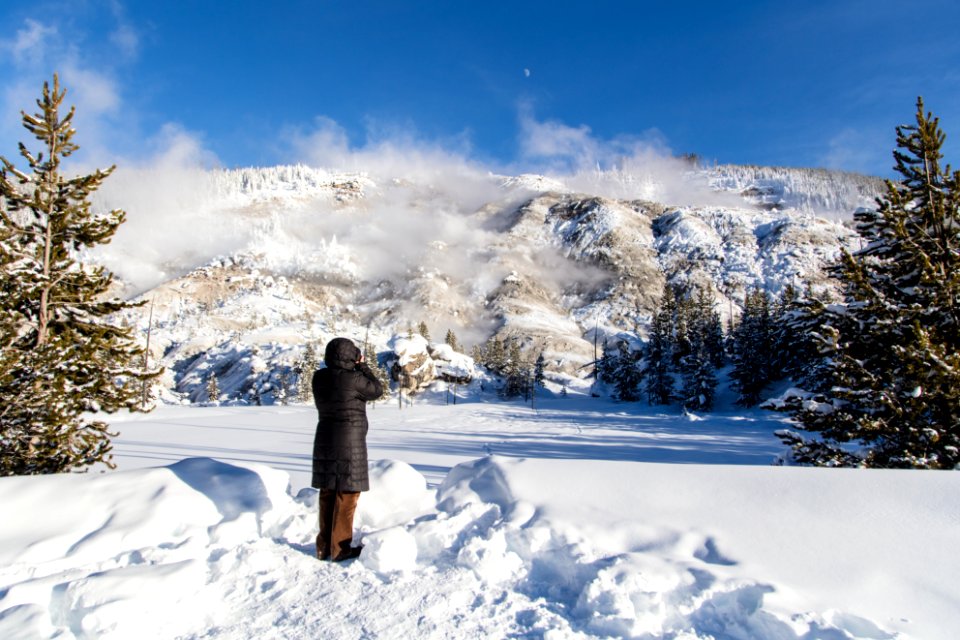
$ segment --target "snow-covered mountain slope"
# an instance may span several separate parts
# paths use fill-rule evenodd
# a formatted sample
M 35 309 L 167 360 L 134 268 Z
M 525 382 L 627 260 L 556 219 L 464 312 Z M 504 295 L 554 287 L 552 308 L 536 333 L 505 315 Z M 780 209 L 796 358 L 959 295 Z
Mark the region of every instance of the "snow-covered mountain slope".
M 883 181 L 878 178 L 853 173 L 820 169 L 792 169 L 777 167 L 731 165 L 721 165 L 704 171 L 704 175 L 711 187 L 717 190 L 737 193 L 766 209 L 795 210 L 837 218 L 842 218 L 858 208 L 875 206 L 875 198 L 883 189 Z
M 504 176 L 460 170 L 412 179 L 331 172 L 295 166 L 175 175 L 165 189 L 159 177 L 143 190 L 144 176 L 118 174 L 119 184 L 103 194 L 101 205 L 127 209 L 129 217 L 114 241 L 95 256 L 118 274 L 128 293 L 152 303 L 126 316 L 145 333 L 151 327 L 151 353 L 170 370 L 165 384 L 197 400 L 202 375 L 190 376 L 191 367 L 214 358 L 248 358 L 255 350 L 265 373 L 291 367 L 307 342 L 322 343 L 337 334 L 366 339 L 384 351 L 390 337 L 424 321 L 438 338 L 451 328 L 467 348 L 495 335 L 520 339 L 530 352 L 544 352 L 552 369 L 573 375 L 594 357 L 594 340 L 624 333 L 642 337 L 667 280 L 678 285 L 696 284 L 711 292 L 721 316 L 736 315 L 747 291 L 756 286 L 777 294 L 786 284 L 830 286 L 822 268 L 843 248 L 856 248 L 856 235 L 840 221 L 879 193 L 879 180 L 837 172 L 741 167 L 692 168 L 670 178 L 599 173 L 588 177 Z M 225 372 L 233 365 L 220 361 L 215 370 Z M 242 396 L 236 387 L 227 396 Z

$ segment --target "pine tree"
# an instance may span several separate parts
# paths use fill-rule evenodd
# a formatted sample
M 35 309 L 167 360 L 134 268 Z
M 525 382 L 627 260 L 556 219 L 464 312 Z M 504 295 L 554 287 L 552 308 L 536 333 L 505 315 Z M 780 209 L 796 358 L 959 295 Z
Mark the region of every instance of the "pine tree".
M 417 331 L 421 336 L 429 342 L 431 341 L 431 338 L 429 330 L 425 322 L 421 321 L 418 325 Z
M 46 82 L 34 116 L 21 111 L 23 125 L 41 144 L 42 152 L 34 154 L 21 143 L 20 154 L 30 167 L 30 173 L 22 172 L 4 157 L 0 157 L 0 260 L 4 272 L 0 289 L 0 392 L 4 404 L 0 410 L 0 475 L 50 473 L 84 468 L 100 462 L 112 467 L 109 425 L 90 416 L 96 411 L 141 410 L 142 383 L 159 375 L 161 371 L 143 371 L 144 348 L 136 342 L 132 330 L 113 323 L 114 314 L 138 305 L 107 297 L 113 277 L 104 267 L 79 261 L 77 253 L 109 241 L 126 216 L 120 209 L 103 214 L 92 212 L 90 198 L 115 168 L 67 179 L 62 172 L 61 163 L 79 148 L 73 141 L 73 108 L 61 118 L 61 108 L 66 93 L 55 74 L 52 87 Z
M 491 337 L 482 349 L 483 355 L 481 362 L 487 369 L 497 374 L 501 374 L 506 366 L 507 358 L 504 345 L 502 341 L 495 337 Z
M 671 345 L 671 361 L 675 368 L 679 368 L 684 359 L 691 354 L 694 348 L 694 317 L 693 319 L 694 309 L 691 297 L 681 297 L 674 292 L 673 300 L 675 301 L 672 314 Z
M 754 406 L 760 401 L 763 391 L 776 376 L 773 363 L 774 353 L 774 330 L 771 318 L 771 304 L 769 295 L 764 291 L 756 288 L 746 294 L 743 313 L 740 322 L 733 332 L 732 359 L 734 368 L 730 375 L 733 380 L 733 388 L 739 393 L 738 404 L 744 406 Z
M 722 359 L 722 334 L 719 316 L 713 309 L 704 289 L 698 289 L 696 296 L 691 295 L 686 302 L 688 353 L 681 358 L 679 365 L 683 384 L 681 395 L 683 406 L 691 410 L 708 410 L 712 408 L 716 385 L 715 362 Z
M 545 381 L 545 368 L 546 364 L 543 352 L 541 352 L 536 359 L 534 366 L 533 379 L 534 385 L 542 387 Z
M 284 369 L 278 375 L 277 389 L 275 395 L 275 399 L 282 405 L 287 405 L 289 398 L 289 389 L 290 383 L 288 371 Z
M 683 404 L 686 409 L 708 411 L 712 409 L 717 382 L 714 367 L 705 341 L 701 339 L 694 342 L 693 352 L 686 356 L 682 365 L 683 393 Z
M 645 390 L 650 404 L 666 405 L 671 403 L 673 392 L 673 381 L 670 369 L 671 356 L 670 339 L 673 312 L 672 305 L 672 292 L 668 296 L 665 291 L 664 299 L 667 304 L 662 304 L 653 319 L 645 354 L 646 365 L 645 370 Z
M 613 359 L 611 368 L 613 372 L 612 376 L 616 399 L 626 402 L 633 402 L 639 399 L 639 386 L 643 379 L 643 375 L 640 365 L 638 354 L 631 350 L 625 340 L 617 343 L 617 354 Z
M 897 126 L 896 170 L 901 176 L 899 183 L 889 181 L 876 209 L 859 211 L 854 217 L 865 247 L 853 255 L 844 251 L 834 273 L 843 285 L 843 305 L 812 305 L 807 324 L 814 324 L 818 355 L 810 365 L 807 392 L 794 394 L 782 406 L 811 437 L 788 431 L 779 434 L 800 462 L 825 465 L 954 469 L 960 464 L 960 173 L 941 166 L 944 137 L 937 119 L 924 112 L 922 100 L 918 99 L 915 125 Z
M 504 385 L 501 391 L 501 395 L 506 398 L 513 398 L 521 395 L 526 396 L 529 392 L 530 381 L 532 374 L 531 368 L 523 357 L 518 340 L 511 340 L 507 352 L 507 357 L 500 373 L 504 376 Z
M 383 392 L 377 400 L 380 400 L 389 397 L 390 384 L 389 377 L 385 369 L 380 366 L 378 357 L 373 345 L 368 342 L 364 346 L 364 361 L 380 382 L 382 386 Z
M 719 313 L 713 308 L 713 304 L 705 291 L 701 288 L 698 292 L 694 308 L 697 320 L 697 330 L 703 342 L 709 361 L 715 369 L 723 366 L 725 358 L 724 348 L 726 342 L 723 330 L 723 325 Z
M 445 343 L 450 346 L 453 350 L 457 352 L 461 352 L 461 347 L 459 343 L 455 334 L 452 329 L 448 329 L 445 338 Z
M 595 378 L 607 384 L 613 384 L 615 380 L 615 369 L 614 365 L 615 355 L 611 353 L 607 339 L 605 338 L 599 357 L 595 363 Z
M 299 402 L 309 403 L 312 402 L 312 380 L 313 374 L 319 366 L 316 349 L 313 343 L 307 343 L 304 352 L 296 366 L 297 376 L 296 393 L 296 397 Z
M 217 376 L 215 372 L 211 371 L 207 377 L 207 381 L 206 390 L 209 402 L 218 402 L 220 394 Z

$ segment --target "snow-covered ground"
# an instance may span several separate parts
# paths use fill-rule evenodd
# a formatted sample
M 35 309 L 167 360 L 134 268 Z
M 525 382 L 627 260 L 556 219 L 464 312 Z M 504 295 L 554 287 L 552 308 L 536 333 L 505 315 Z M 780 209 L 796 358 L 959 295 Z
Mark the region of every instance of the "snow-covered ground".
M 383 403 L 370 411 L 371 491 L 361 497 L 356 523 L 361 558 L 341 564 L 322 563 L 313 558 L 317 496 L 308 486 L 314 414 L 310 407 L 164 407 L 149 415 L 113 417 L 117 472 L 0 479 L 0 638 L 527 638 L 953 638 L 960 627 L 960 500 L 960 474 L 945 472 L 830 470 L 770 466 L 781 447 L 771 432 L 782 425 L 779 416 L 756 411 L 696 416 L 573 396 L 541 401 L 536 411 L 519 403 L 469 401 L 444 405 L 441 396 L 403 408 Z

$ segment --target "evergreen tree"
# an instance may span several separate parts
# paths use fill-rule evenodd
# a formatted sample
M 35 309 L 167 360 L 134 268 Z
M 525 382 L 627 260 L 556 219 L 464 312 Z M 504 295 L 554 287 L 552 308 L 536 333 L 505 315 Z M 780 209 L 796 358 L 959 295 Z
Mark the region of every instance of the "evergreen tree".
M 319 365 L 316 349 L 313 343 L 308 342 L 301 357 L 296 366 L 297 375 L 296 392 L 296 397 L 299 402 L 312 403 L 312 378 Z
M 757 287 L 746 294 L 743 313 L 740 322 L 733 332 L 732 360 L 734 368 L 730 375 L 733 380 L 733 388 L 739 393 L 738 404 L 745 406 L 754 406 L 760 401 L 763 391 L 775 376 L 773 364 L 774 331 L 771 319 L 771 304 L 769 295 Z
M 683 384 L 683 402 L 685 409 L 707 411 L 712 409 L 717 382 L 714 368 L 705 340 L 697 340 L 694 345 L 694 351 L 685 358 L 682 364 Z
M 639 399 L 639 386 L 643 379 L 643 375 L 640 365 L 638 354 L 631 350 L 625 340 L 617 343 L 617 354 L 613 359 L 611 368 L 613 372 L 612 376 L 616 399 L 627 402 L 633 402 Z
M 218 402 L 220 394 L 217 376 L 215 372 L 211 371 L 207 377 L 207 381 L 206 390 L 209 402 Z
M 714 369 L 723 367 L 725 358 L 725 338 L 720 314 L 713 308 L 713 304 L 705 291 L 700 288 L 695 304 L 695 311 L 697 319 L 697 330 L 702 341 L 708 358 Z
M 281 405 L 288 405 L 290 379 L 288 372 L 284 369 L 278 374 L 278 386 L 275 395 L 275 399 L 280 402 Z
M 500 373 L 504 376 L 504 385 L 501 391 L 501 395 L 506 398 L 510 398 L 528 394 L 532 375 L 531 366 L 524 360 L 518 339 L 512 340 L 509 345 L 506 359 L 503 368 Z
M 431 341 L 431 338 L 429 330 L 425 322 L 421 321 L 418 325 L 417 331 L 421 336 L 429 342 Z
M 114 169 L 66 179 L 60 164 L 76 150 L 73 125 L 74 109 L 60 116 L 65 95 L 55 74 L 52 88 L 46 82 L 34 116 L 21 111 L 23 125 L 40 143 L 42 151 L 34 155 L 21 143 L 20 154 L 31 170 L 26 174 L 4 157 L 0 157 L 0 259 L 3 275 L 0 287 L 0 396 L 4 399 L 0 414 L 0 475 L 50 473 L 79 469 L 101 462 L 112 467 L 109 425 L 90 416 L 93 412 L 143 409 L 141 393 L 144 382 L 155 378 L 161 371 L 143 371 L 144 348 L 137 343 L 130 328 L 121 327 L 110 319 L 117 312 L 137 306 L 108 296 L 113 276 L 103 267 L 81 262 L 78 253 L 109 241 L 126 216 L 119 209 L 103 214 L 93 213 L 89 199 Z
M 545 380 L 545 360 L 543 352 L 541 352 L 535 362 L 534 366 L 533 379 L 534 385 L 542 387 Z
M 960 463 L 960 188 L 960 173 L 941 166 L 944 137 L 937 119 L 924 112 L 922 100 L 917 101 L 916 124 L 897 127 L 896 171 L 902 176 L 898 183 L 889 181 L 876 209 L 859 211 L 854 217 L 865 248 L 854 254 L 844 252 L 834 271 L 843 286 L 844 305 L 811 305 L 819 354 L 808 370 L 817 372 L 808 382 L 808 392 L 787 397 L 783 408 L 791 413 L 800 428 L 814 436 L 782 431 L 781 438 L 792 446 L 795 458 L 802 462 L 824 465 L 955 469 Z
M 683 385 L 681 393 L 682 402 L 685 408 L 693 410 L 708 410 L 712 408 L 716 385 L 715 362 L 722 361 L 722 334 L 719 316 L 713 309 L 704 289 L 698 289 L 696 296 L 691 295 L 684 306 L 687 310 L 687 339 L 689 352 L 680 359 L 679 367 Z
M 802 292 L 792 287 L 787 287 L 774 309 L 774 339 L 775 367 L 780 375 L 792 378 L 796 383 L 812 379 L 811 375 L 816 375 L 811 367 L 817 359 L 818 347 L 814 337 L 818 331 L 821 312 L 825 309 L 825 301 L 818 299 L 808 284 L 806 290 Z
M 662 305 L 654 316 L 645 355 L 646 364 L 645 373 L 645 390 L 650 404 L 666 405 L 671 403 L 673 391 L 673 381 L 670 369 L 671 356 L 670 339 L 672 319 L 672 305 Z
M 482 359 L 480 362 L 489 370 L 498 374 L 502 374 L 507 362 L 507 357 L 504 345 L 502 341 L 495 337 L 491 337 L 487 342 L 482 350 Z
M 445 343 L 450 346 L 453 350 L 457 352 L 461 352 L 461 347 L 459 343 L 455 334 L 452 329 L 448 329 L 445 338 Z
M 390 383 L 389 376 L 386 370 L 380 366 L 378 357 L 376 351 L 370 343 L 364 345 L 364 360 L 368 366 L 382 385 L 383 393 L 377 400 L 380 400 L 389 397 Z
M 695 332 L 694 321 L 694 308 L 691 298 L 678 296 L 674 291 L 674 304 L 672 317 L 671 338 L 671 362 L 675 368 L 679 368 L 686 357 L 690 355 L 694 349 Z
M 615 356 L 610 351 L 607 339 L 605 338 L 599 357 L 595 363 L 595 368 L 596 378 L 605 383 L 609 384 L 613 384 L 615 380 L 615 368 L 614 364 Z

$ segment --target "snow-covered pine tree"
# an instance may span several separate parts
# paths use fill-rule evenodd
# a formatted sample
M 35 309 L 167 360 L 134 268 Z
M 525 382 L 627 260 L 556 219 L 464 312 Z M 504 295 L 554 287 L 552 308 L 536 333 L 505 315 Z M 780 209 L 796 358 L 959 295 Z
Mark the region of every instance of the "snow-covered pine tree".
M 312 381 L 313 375 L 319 365 L 316 348 L 313 343 L 308 342 L 301 357 L 296 366 L 297 375 L 296 392 L 297 401 L 305 403 L 312 403 Z
M 502 373 L 506 365 L 507 359 L 504 343 L 499 339 L 495 337 L 491 337 L 481 350 L 483 358 L 479 362 L 489 370 L 498 374 Z
M 389 397 L 390 391 L 390 381 L 388 373 L 384 368 L 380 366 L 378 357 L 373 345 L 368 342 L 364 345 L 364 361 L 368 366 L 380 382 L 383 389 L 383 394 L 376 400 L 380 400 Z
M 110 320 L 118 312 L 138 305 L 107 297 L 113 277 L 104 267 L 82 262 L 79 255 L 83 250 L 108 242 L 125 218 L 125 212 L 93 213 L 89 198 L 112 172 L 113 168 L 71 178 L 64 177 L 61 162 L 79 148 L 74 142 L 73 107 L 64 117 L 60 110 L 66 93 L 55 74 L 52 86 L 45 82 L 36 115 L 21 112 L 23 125 L 40 143 L 42 152 L 34 154 L 22 143 L 19 152 L 31 170 L 28 174 L 0 156 L 0 263 L 3 269 L 0 290 L 0 397 L 4 398 L 0 414 L 0 475 L 51 473 L 80 469 L 101 462 L 112 467 L 109 425 L 90 416 L 96 411 L 142 410 L 142 383 L 159 375 L 160 371 L 143 371 L 144 348 L 135 340 L 132 330 Z
M 759 402 L 763 391 L 775 376 L 772 369 L 773 363 L 774 330 L 771 318 L 771 303 L 769 295 L 759 288 L 755 288 L 746 294 L 743 312 L 739 323 L 733 331 L 731 357 L 734 367 L 730 375 L 733 381 L 733 387 L 738 393 L 738 404 L 745 406 L 753 406 Z
M 445 343 L 451 347 L 454 351 L 458 352 L 462 352 L 461 347 L 455 334 L 452 329 L 448 329 L 445 336 Z
M 417 328 L 417 332 L 425 339 L 429 342 L 431 341 L 431 337 L 428 326 L 424 321 L 420 321 Z
M 807 381 L 815 380 L 819 349 L 815 336 L 818 332 L 822 313 L 826 306 L 826 291 L 817 296 L 809 285 L 802 292 L 798 289 L 788 287 L 774 307 L 774 351 L 777 355 L 775 365 L 777 370 L 781 376 L 788 377 L 806 387 Z
M 681 308 L 686 308 L 689 352 L 681 358 L 679 367 L 682 378 L 681 400 L 685 408 L 693 410 L 708 410 L 712 408 L 716 384 L 715 367 L 714 362 L 722 359 L 722 334 L 719 316 L 714 310 L 704 290 L 698 288 L 696 295 L 690 295 L 686 304 Z
M 532 370 L 530 365 L 524 358 L 520 347 L 519 340 L 513 339 L 510 343 L 507 350 L 507 355 L 504 366 L 500 372 L 504 379 L 504 384 L 500 394 L 506 399 L 528 394 L 532 375 Z
M 275 401 L 279 402 L 282 405 L 287 405 L 289 401 L 289 392 L 290 382 L 288 370 L 284 369 L 278 373 L 277 387 L 274 395 Z
M 875 210 L 861 210 L 854 216 L 865 248 L 853 254 L 844 252 L 834 271 L 843 286 L 844 304 L 818 307 L 816 336 L 820 351 L 807 392 L 786 397 L 783 407 L 811 437 L 790 431 L 780 434 L 799 462 L 821 465 L 955 469 L 960 465 L 960 173 L 943 166 L 941 149 L 945 138 L 937 118 L 925 112 L 922 100 L 917 99 L 916 124 L 897 126 L 896 170 L 901 176 L 900 182 L 886 181 L 886 192 Z
M 726 339 L 724 335 L 722 322 L 719 313 L 714 309 L 712 301 L 704 289 L 698 289 L 694 307 L 698 326 L 709 360 L 715 369 L 723 366 L 725 358 L 724 350 Z
M 625 402 L 636 402 L 640 396 L 639 386 L 643 379 L 643 373 L 640 362 L 639 354 L 633 351 L 625 341 L 621 340 L 617 345 L 617 353 L 612 359 L 611 367 L 616 399 Z
M 715 371 L 706 342 L 702 339 L 694 340 L 692 353 L 685 357 L 682 366 L 683 391 L 682 391 L 684 407 L 691 410 L 710 411 L 713 407 L 713 403 L 717 382 Z
M 613 384 L 615 380 L 615 370 L 614 366 L 615 356 L 610 347 L 607 338 L 605 338 L 598 358 L 594 364 L 595 370 L 595 378 L 607 384 Z
M 645 353 L 645 383 L 644 387 L 650 404 L 666 405 L 671 403 L 673 392 L 673 380 L 671 372 L 671 338 L 673 307 L 673 296 L 672 291 L 669 287 L 665 287 L 663 300 L 657 312 L 654 316 Z
M 694 320 L 694 306 L 693 299 L 681 291 L 674 291 L 673 299 L 674 303 L 672 321 L 671 361 L 675 368 L 679 368 L 686 357 L 692 353 L 694 348 L 694 338 L 693 334 L 695 330 L 693 326 Z

